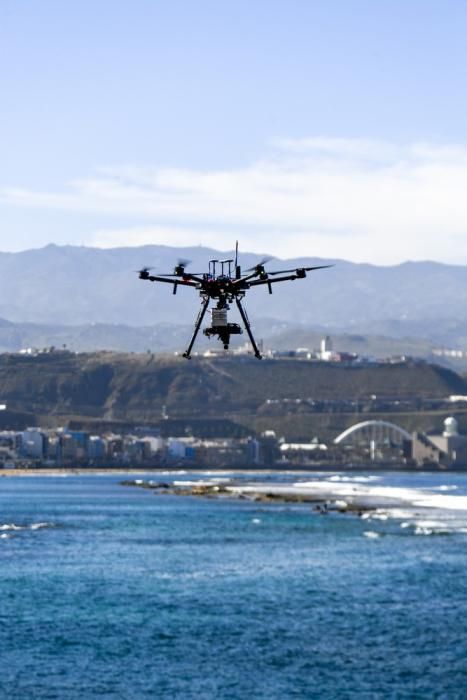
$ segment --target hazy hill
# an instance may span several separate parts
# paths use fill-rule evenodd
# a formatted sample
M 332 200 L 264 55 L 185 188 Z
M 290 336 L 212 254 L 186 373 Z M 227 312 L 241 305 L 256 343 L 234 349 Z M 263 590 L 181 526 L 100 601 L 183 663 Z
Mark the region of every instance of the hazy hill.
M 173 248 L 166 246 L 150 246 L 102 250 L 83 247 L 49 245 L 45 248 L 17 253 L 0 253 L 0 316 L 10 321 L 62 325 L 83 325 L 94 323 L 151 326 L 161 323 L 191 325 L 200 301 L 191 289 L 180 289 L 175 299 L 169 286 L 141 282 L 134 271 L 145 265 L 153 265 L 156 272 L 170 272 L 178 258 L 192 259 L 191 269 L 196 273 L 205 270 L 209 259 L 234 255 L 231 250 L 222 252 L 200 247 L 188 248 Z M 338 329 L 398 336 L 422 336 L 440 342 L 467 342 L 467 267 L 446 265 L 430 262 L 405 263 L 397 266 L 384 267 L 338 261 L 334 268 L 313 273 L 305 280 L 277 286 L 272 298 L 264 288 L 252 289 L 245 302 L 253 323 L 260 323 L 263 318 L 287 322 L 296 327 Z M 270 269 L 329 262 L 310 258 L 271 261 Z M 239 260 L 245 268 L 253 265 L 261 256 L 244 253 Z

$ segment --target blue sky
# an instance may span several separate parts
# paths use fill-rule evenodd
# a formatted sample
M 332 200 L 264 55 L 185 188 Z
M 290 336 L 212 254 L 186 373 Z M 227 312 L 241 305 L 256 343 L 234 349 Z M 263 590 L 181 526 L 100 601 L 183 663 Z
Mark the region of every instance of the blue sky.
M 2 0 L 0 7 L 0 88 L 3 99 L 0 120 L 0 250 L 14 250 L 41 246 L 50 242 L 108 246 L 148 243 L 217 245 L 229 249 L 237 236 L 251 250 L 292 257 L 301 253 L 389 264 L 410 258 L 466 263 L 467 205 L 463 203 L 467 177 L 466 67 L 467 5 L 464 1 L 289 0 L 211 1 L 87 0 Z

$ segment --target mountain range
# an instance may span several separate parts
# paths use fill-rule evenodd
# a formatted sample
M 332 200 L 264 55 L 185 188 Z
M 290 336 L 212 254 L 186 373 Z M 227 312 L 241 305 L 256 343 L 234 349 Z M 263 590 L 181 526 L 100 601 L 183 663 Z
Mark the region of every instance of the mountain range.
M 160 245 L 107 249 L 49 245 L 43 248 L 14 253 L 0 253 L 0 349 L 15 349 L 29 340 L 37 340 L 33 344 L 76 343 L 78 336 L 85 349 L 108 347 L 116 349 L 174 349 L 189 334 L 199 307 L 199 296 L 190 289 L 180 287 L 175 298 L 169 285 L 141 282 L 136 271 L 145 266 L 153 266 L 155 274 L 172 272 L 179 258 L 192 261 L 187 269 L 198 273 L 206 271 L 209 259 L 233 258 L 233 251 L 220 251 L 202 247 L 180 248 Z M 310 273 L 306 280 L 275 285 L 272 297 L 263 286 L 249 291 L 245 302 L 253 327 L 262 338 L 275 338 L 293 348 L 322 333 L 389 337 L 410 344 L 422 341 L 424 345 L 467 346 L 467 267 L 430 262 L 410 262 L 388 267 L 354 263 L 337 259 L 327 260 L 306 257 L 283 260 L 271 259 L 266 267 L 271 270 L 333 263 L 333 268 Z M 261 260 L 261 255 L 241 252 L 239 260 L 245 270 Z M 232 320 L 237 320 L 236 313 L 232 308 Z

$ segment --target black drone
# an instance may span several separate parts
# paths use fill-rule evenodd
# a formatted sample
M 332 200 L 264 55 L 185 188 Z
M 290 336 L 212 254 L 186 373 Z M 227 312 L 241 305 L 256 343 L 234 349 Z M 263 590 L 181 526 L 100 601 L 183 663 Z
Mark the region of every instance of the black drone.
M 236 243 L 235 259 L 209 261 L 208 273 L 190 273 L 185 270 L 190 261 L 179 260 L 172 274 L 148 274 L 152 268 L 145 267 L 139 271 L 139 278 L 153 282 L 165 282 L 173 285 L 173 294 L 176 294 L 179 285 L 194 287 L 199 293 L 202 300 L 202 306 L 197 318 L 193 334 L 187 349 L 182 356 L 190 360 L 192 349 L 211 299 L 217 302 L 211 313 L 212 323 L 202 331 L 208 337 L 217 336 L 223 344 L 225 350 L 229 350 L 230 336 L 243 333 L 239 324 L 227 322 L 227 313 L 230 304 L 235 301 L 253 348 L 255 357 L 261 360 L 262 356 L 254 339 L 246 312 L 242 304 L 242 300 L 249 289 L 259 285 L 267 285 L 269 293 L 272 294 L 272 284 L 274 283 L 306 278 L 306 272 L 332 267 L 331 264 L 311 267 L 302 267 L 286 270 L 266 271 L 264 266 L 269 259 L 263 260 L 242 274 L 241 268 L 238 264 L 238 243 Z

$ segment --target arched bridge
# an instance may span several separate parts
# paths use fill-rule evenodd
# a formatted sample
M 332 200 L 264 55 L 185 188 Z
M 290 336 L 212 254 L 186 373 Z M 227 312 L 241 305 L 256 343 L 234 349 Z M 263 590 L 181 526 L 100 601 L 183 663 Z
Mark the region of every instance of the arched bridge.
M 396 444 L 401 443 L 406 440 L 412 440 L 412 436 L 404 429 L 390 422 L 382 420 L 368 420 L 354 425 L 342 432 L 333 442 L 337 445 L 347 440 L 354 442 L 359 441 L 371 444 Z

